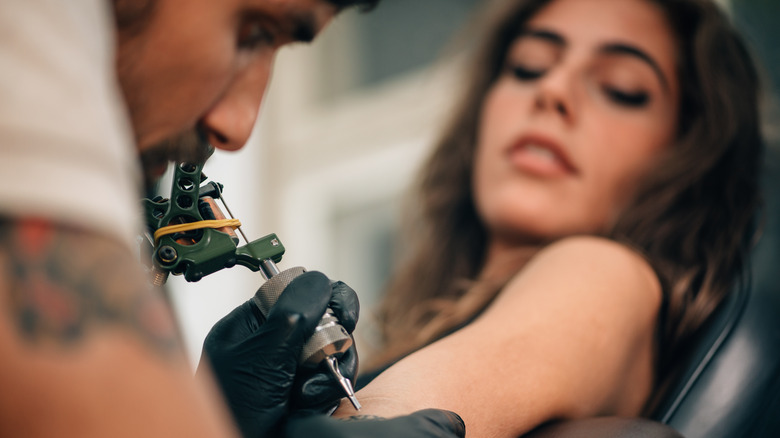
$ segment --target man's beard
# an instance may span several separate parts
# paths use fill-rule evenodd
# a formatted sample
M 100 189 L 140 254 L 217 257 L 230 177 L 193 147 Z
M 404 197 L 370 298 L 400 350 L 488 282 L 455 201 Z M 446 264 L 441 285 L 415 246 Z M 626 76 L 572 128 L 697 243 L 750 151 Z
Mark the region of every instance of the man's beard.
M 192 129 L 177 136 L 144 149 L 140 154 L 140 158 L 144 175 L 144 180 L 146 191 L 152 189 L 167 167 L 170 161 L 197 164 L 203 164 L 215 150 L 197 129 Z

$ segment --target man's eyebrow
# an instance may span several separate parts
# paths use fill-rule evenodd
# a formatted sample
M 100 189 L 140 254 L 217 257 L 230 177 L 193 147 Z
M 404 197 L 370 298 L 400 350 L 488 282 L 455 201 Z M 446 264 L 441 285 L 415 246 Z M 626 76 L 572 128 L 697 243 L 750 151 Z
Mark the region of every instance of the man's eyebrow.
M 289 34 L 296 41 L 308 43 L 313 41 L 319 30 L 316 24 L 316 20 L 312 12 L 307 11 L 305 12 L 292 12 L 285 17 L 290 21 L 291 28 Z
M 658 77 L 663 87 L 666 91 L 670 91 L 669 82 L 659 65 L 652 57 L 642 50 L 634 46 L 621 43 L 611 43 L 603 46 L 598 50 L 602 53 L 607 54 L 625 55 L 637 58 L 649 65 Z
M 280 34 L 293 41 L 308 43 L 313 41 L 319 30 L 315 16 L 312 11 L 294 10 L 288 10 L 281 12 L 273 13 L 261 8 L 249 8 L 243 12 L 244 16 L 259 19 L 272 26 L 277 34 Z

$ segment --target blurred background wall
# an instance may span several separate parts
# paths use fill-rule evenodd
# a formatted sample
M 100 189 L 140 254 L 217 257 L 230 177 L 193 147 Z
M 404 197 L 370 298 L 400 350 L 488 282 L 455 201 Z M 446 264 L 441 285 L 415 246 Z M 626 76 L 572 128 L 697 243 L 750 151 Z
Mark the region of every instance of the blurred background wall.
M 275 232 L 288 250 L 279 268 L 301 265 L 344 281 L 358 291 L 362 303 L 361 322 L 356 334 L 361 358 L 370 355 L 377 339 L 374 309 L 393 264 L 401 202 L 409 183 L 445 124 L 455 98 L 459 97 L 458 78 L 459 64 L 458 47 L 450 43 L 457 34 L 461 42 L 468 43 L 471 36 L 463 28 L 486 1 L 477 0 L 384 0 L 373 13 L 363 14 L 353 9 L 342 14 L 313 44 L 286 48 L 279 54 L 262 113 L 250 142 L 242 151 L 232 154 L 217 152 L 204 169 L 211 179 L 225 183 L 225 197 L 250 240 Z M 240 267 L 222 271 L 191 285 L 178 276 L 170 280 L 172 300 L 182 326 L 192 362 L 196 364 L 203 339 L 212 325 L 239 304 L 250 298 L 262 282 L 260 275 Z M 780 73 L 779 33 L 774 24 L 780 19 L 777 0 L 733 0 L 738 23 L 743 26 L 765 62 L 768 77 Z

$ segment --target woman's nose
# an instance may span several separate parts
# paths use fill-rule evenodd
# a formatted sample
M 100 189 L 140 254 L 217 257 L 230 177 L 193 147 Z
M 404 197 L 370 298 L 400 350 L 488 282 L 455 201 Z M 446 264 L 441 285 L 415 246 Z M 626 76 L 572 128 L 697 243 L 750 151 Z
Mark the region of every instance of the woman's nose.
M 272 59 L 260 59 L 237 74 L 223 95 L 217 102 L 200 120 L 200 125 L 212 146 L 219 149 L 234 151 L 242 148 L 246 143 L 254 127 L 268 82 L 271 69 Z
M 562 66 L 558 66 L 550 70 L 539 80 L 535 100 L 535 108 L 540 111 L 552 111 L 563 119 L 566 123 L 571 123 L 575 121 L 576 101 L 574 93 L 574 73 L 570 67 Z

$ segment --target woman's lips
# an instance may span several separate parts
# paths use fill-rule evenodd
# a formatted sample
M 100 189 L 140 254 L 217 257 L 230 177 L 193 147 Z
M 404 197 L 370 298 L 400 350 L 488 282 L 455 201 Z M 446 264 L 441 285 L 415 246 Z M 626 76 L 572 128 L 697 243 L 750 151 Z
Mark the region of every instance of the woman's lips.
M 517 168 L 522 171 L 543 177 L 558 177 L 576 174 L 577 170 L 572 164 L 562 147 L 550 139 L 539 136 L 524 136 L 512 144 L 508 151 L 508 156 L 511 163 Z

